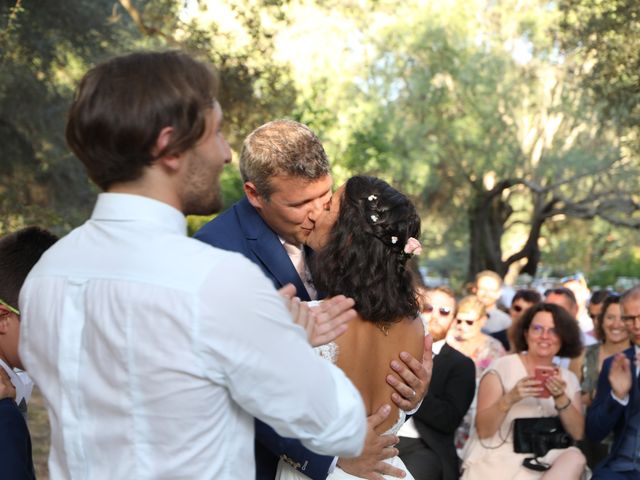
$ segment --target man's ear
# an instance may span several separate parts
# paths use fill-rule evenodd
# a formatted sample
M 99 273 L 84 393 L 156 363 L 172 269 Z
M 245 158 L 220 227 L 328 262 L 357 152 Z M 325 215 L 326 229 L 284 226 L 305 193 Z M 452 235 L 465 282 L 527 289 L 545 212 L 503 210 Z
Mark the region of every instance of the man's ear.
M 262 207 L 265 201 L 264 197 L 259 194 L 257 189 L 255 185 L 251 182 L 248 181 L 244 183 L 243 188 L 249 202 L 255 209 L 260 210 Z
M 164 127 L 159 133 L 155 144 L 152 150 L 154 157 L 158 156 L 169 144 L 174 131 L 174 127 Z M 173 171 L 179 170 L 182 162 L 180 161 L 182 157 L 181 155 L 164 155 L 157 158 L 156 162 L 162 165 L 166 168 Z

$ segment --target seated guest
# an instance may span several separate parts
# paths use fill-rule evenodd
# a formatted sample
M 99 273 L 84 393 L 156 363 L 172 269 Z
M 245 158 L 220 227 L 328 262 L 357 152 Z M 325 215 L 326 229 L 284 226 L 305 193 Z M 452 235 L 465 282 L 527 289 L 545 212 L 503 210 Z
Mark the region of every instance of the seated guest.
M 526 310 L 535 304 L 539 303 L 542 299 L 540 293 L 533 289 L 519 289 L 513 296 L 509 310 L 509 314 L 512 321 L 511 325 L 508 330 L 509 350 L 510 354 L 515 352 L 514 337 L 517 323 L 522 317 Z
M 637 445 L 640 434 L 640 393 L 638 383 L 638 361 L 640 337 L 640 286 L 636 286 L 624 293 L 620 299 L 621 317 L 629 333 L 633 346 L 605 360 L 598 381 L 595 397 L 587 412 L 586 432 L 589 439 L 595 442 L 600 442 L 612 431 L 614 436 L 611 452 L 601 464 L 594 470 L 593 480 L 640 479 L 640 450 Z
M 592 292 L 587 308 L 588 314 L 592 321 L 594 330 L 592 334 L 596 335 L 595 328 L 596 321 L 602 311 L 604 301 L 609 295 L 613 293 L 612 291 L 604 289 L 596 290 Z
M 454 433 L 472 401 L 475 389 L 475 369 L 471 360 L 445 343 L 445 338 L 454 316 L 455 308 L 455 300 L 453 292 L 448 287 L 438 287 L 431 289 L 419 287 L 421 311 L 421 316 L 427 325 L 434 343 L 432 349 L 434 356 L 432 375 L 428 393 L 418 411 L 399 431 L 400 441 L 397 446 L 400 457 L 414 477 L 418 480 L 451 480 L 459 478 L 459 461 L 454 445 Z
M 26 397 L 22 380 L 14 370 L 23 368 L 18 351 L 20 324 L 20 313 L 17 307 L 19 292 L 27 275 L 43 253 L 58 239 L 50 233 L 35 227 L 29 227 L 0 238 L 0 364 L 3 381 L 8 377 L 15 388 L 12 396 L 18 398 L 5 398 L 0 401 L 0 478 L 7 480 L 22 480 L 35 478 L 30 437 L 26 421 L 15 402 L 23 403 Z
M 553 303 L 561 306 L 567 310 L 578 324 L 580 326 L 578 319 L 579 309 L 579 304 L 573 291 L 565 287 L 557 287 L 546 290 L 544 294 L 544 302 Z M 584 347 L 598 343 L 593 336 L 587 334 L 581 329 L 581 341 Z M 568 360 L 566 365 L 568 368 Z
M 476 432 L 470 439 L 465 450 L 463 460 L 463 480 L 501 480 L 550 478 L 568 480 L 579 480 L 583 472 L 585 463 L 584 455 L 575 447 L 551 449 L 539 460 L 550 467 L 547 471 L 537 471 L 527 468 L 522 462 L 532 454 L 514 453 L 513 422 L 517 418 L 558 417 L 566 432 L 575 440 L 582 439 L 584 427 L 579 384 L 575 374 L 561 367 L 557 374 L 548 377 L 544 383 L 535 378 L 536 367 L 552 367 L 553 358 L 558 354 L 572 358 L 578 356 L 581 350 L 579 327 L 566 311 L 554 304 L 541 303 L 529 308 L 519 323 L 516 337 L 516 353 L 497 359 L 485 372 L 479 384 L 476 420 Z M 543 396 L 546 390 L 550 396 Z
M 485 370 L 494 360 L 505 355 L 505 351 L 501 343 L 491 336 L 484 334 L 482 330 L 487 318 L 484 305 L 476 296 L 467 296 L 461 300 L 457 310 L 455 321 L 449 330 L 447 337 L 448 344 L 472 360 L 475 365 L 475 382 L 477 383 Z M 473 429 L 475 410 L 475 399 L 474 399 L 455 435 L 455 444 L 460 455 Z
M 572 360 L 570 368 L 578 377 L 581 381 L 582 398 L 583 404 L 587 407 L 591 404 L 595 396 L 598 379 L 604 360 L 609 357 L 622 352 L 630 347 L 629 335 L 624 323 L 621 318 L 621 313 L 618 294 L 611 294 L 602 302 L 600 315 L 595 321 L 595 331 L 600 343 L 586 347 L 585 353 L 578 358 Z M 586 456 L 589 467 L 593 468 L 608 454 L 612 441 L 611 435 L 601 442 L 593 442 L 588 439 L 584 439 L 580 446 Z
M 547 289 L 544 293 L 544 302 L 548 303 L 552 303 L 560 306 L 566 310 L 579 326 L 576 316 L 578 314 L 579 308 L 574 293 L 569 289 L 565 287 L 557 287 L 555 288 Z M 561 367 L 569 369 L 570 365 L 571 359 L 566 357 L 558 357 L 553 361 Z M 587 337 L 580 329 L 581 343 L 583 347 L 588 346 L 596 342 L 591 337 Z M 590 338 L 594 341 L 589 340 Z
M 509 315 L 498 308 L 497 304 L 501 295 L 503 282 L 502 278 L 498 273 L 488 270 L 480 271 L 476 276 L 475 283 L 472 290 L 479 300 L 484 304 L 486 313 L 487 319 L 483 327 L 483 332 L 487 333 L 500 341 L 505 349 L 508 349 L 507 331 L 511 323 L 511 319 Z
M 588 311 L 588 304 L 591 297 L 591 292 L 588 287 L 586 279 L 583 274 L 577 272 L 577 274 L 562 278 L 560 282 L 563 287 L 567 288 L 573 292 L 577 302 L 578 307 L 578 311 L 575 316 L 577 320 L 582 332 L 588 335 L 592 339 L 596 338 L 592 335 L 593 329 L 593 322 Z

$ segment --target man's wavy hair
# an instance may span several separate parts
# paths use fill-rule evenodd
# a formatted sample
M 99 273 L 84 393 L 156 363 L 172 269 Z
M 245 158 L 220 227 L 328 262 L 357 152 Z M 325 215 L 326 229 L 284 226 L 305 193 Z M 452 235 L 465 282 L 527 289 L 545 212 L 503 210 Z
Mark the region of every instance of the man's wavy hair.
M 343 294 L 354 299 L 356 303 L 355 308 L 364 319 L 375 323 L 386 324 L 399 321 L 405 317 L 417 317 L 419 310 L 411 274 L 405 266 L 411 255 L 404 253 L 404 247 L 409 237 L 420 238 L 420 219 L 412 202 L 405 196 L 380 179 L 366 176 L 355 176 L 347 181 L 341 200 L 338 218 L 330 233 L 328 242 L 315 256 L 311 266 L 315 287 L 331 296 Z
M 85 166 L 91 180 L 103 190 L 107 190 L 114 184 L 136 180 L 142 176 L 144 169 L 163 156 L 178 155 L 194 147 L 205 133 L 207 112 L 213 108 L 217 90 L 217 78 L 207 64 L 202 63 L 179 51 L 141 52 L 113 58 L 96 66 L 87 72 L 80 83 L 69 111 L 65 134 L 68 145 Z M 153 151 L 160 132 L 164 127 L 173 127 L 173 133 L 167 145 L 158 153 Z

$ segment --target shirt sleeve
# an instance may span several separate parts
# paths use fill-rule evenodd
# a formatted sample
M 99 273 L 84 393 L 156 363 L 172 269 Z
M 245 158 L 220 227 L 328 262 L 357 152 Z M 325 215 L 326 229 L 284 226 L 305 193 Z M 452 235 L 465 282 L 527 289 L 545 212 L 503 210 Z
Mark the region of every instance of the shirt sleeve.
M 360 455 L 366 432 L 366 419 L 363 402 L 357 390 L 340 369 L 318 356 L 308 343 L 303 329 L 294 324 L 282 298 L 258 268 L 237 254 L 230 260 L 224 261 L 215 267 L 201 289 L 199 301 L 200 309 L 200 335 L 206 370 L 212 380 L 226 385 L 232 397 L 245 411 L 269 425 L 281 436 L 299 439 L 307 448 L 321 454 L 350 457 Z

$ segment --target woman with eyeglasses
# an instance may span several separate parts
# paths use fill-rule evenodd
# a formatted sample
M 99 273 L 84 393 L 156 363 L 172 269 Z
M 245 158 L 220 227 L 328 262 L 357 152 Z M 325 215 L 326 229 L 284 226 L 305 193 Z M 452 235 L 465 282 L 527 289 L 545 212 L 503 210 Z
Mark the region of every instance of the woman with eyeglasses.
M 531 453 L 514 453 L 513 421 L 519 418 L 558 417 L 563 428 L 574 441 L 583 438 L 584 426 L 579 382 L 575 375 L 567 369 L 555 367 L 552 362 L 556 355 L 574 358 L 580 355 L 582 349 L 579 327 L 573 318 L 562 308 L 553 304 L 541 303 L 529 308 L 518 324 L 515 339 L 516 353 L 497 359 L 485 372 L 479 384 L 476 420 L 476 431 L 468 443 L 464 453 L 463 474 L 462 478 L 466 480 L 546 479 L 576 480 L 581 478 L 585 464 L 585 456 L 575 447 L 552 449 L 539 459 L 539 468 L 547 470 L 534 470 L 525 466 L 524 461 L 532 457 Z M 540 372 L 548 372 L 545 381 L 540 379 Z
M 485 307 L 475 294 L 462 298 L 459 304 L 454 321 L 449 330 L 447 337 L 448 344 L 473 360 L 476 368 L 476 386 L 485 369 L 496 359 L 505 355 L 505 349 L 499 341 L 481 331 L 487 319 Z M 457 430 L 455 437 L 456 448 L 460 456 L 465 444 L 469 438 L 473 429 L 476 406 L 476 396 Z
M 595 397 L 598 379 L 604 360 L 609 357 L 622 352 L 631 346 L 628 330 L 621 317 L 620 298 L 618 294 L 609 294 L 602 303 L 602 308 L 599 315 L 595 319 L 594 331 L 599 342 L 586 348 L 583 355 L 571 362 L 570 369 L 579 376 L 581 382 L 582 400 L 585 408 L 589 406 Z M 581 443 L 581 447 L 587 458 L 588 465 L 593 469 L 608 453 L 612 443 L 612 435 L 601 442 L 592 442 L 586 439 Z

